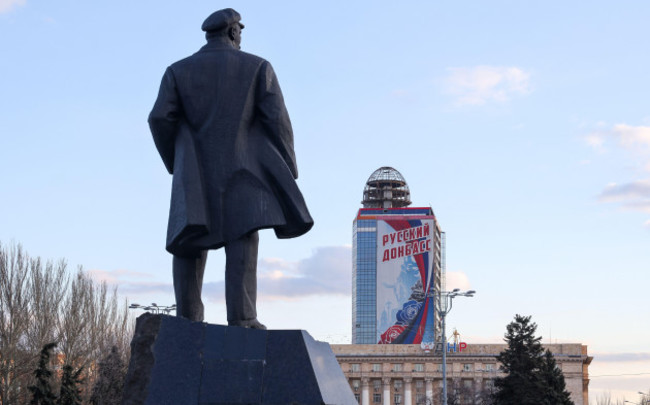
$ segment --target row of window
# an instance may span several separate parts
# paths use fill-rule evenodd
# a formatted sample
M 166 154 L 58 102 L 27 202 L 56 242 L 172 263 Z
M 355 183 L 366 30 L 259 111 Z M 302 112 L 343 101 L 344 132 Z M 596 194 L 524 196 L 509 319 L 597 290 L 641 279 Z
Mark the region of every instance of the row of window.
M 377 241 L 375 236 L 373 233 L 371 237 L 365 237 L 361 236 L 356 239 L 356 244 L 357 249 L 361 246 L 370 248 L 371 249 L 376 249 L 377 245 Z
M 422 405 L 426 404 L 426 398 L 424 394 L 417 394 L 416 397 L 416 405 Z M 382 404 L 382 393 L 374 393 L 372 398 L 372 402 L 376 404 Z M 393 404 L 402 404 L 402 394 L 394 394 L 393 399 Z M 355 393 L 355 398 L 358 403 L 360 403 L 360 394 Z
M 413 382 L 416 392 L 423 392 L 425 387 L 425 381 L 421 379 L 415 379 Z M 382 380 L 376 379 L 372 380 L 373 392 L 379 392 L 383 390 L 383 385 Z M 403 389 L 403 380 L 397 379 L 392 380 L 394 390 L 399 391 Z M 361 385 L 361 381 L 357 379 L 354 379 L 350 381 L 354 392 L 359 392 Z M 463 379 L 462 382 L 464 388 L 472 388 L 474 381 L 471 379 Z M 492 386 L 494 381 L 492 379 L 488 379 L 483 382 L 488 386 Z M 438 385 L 441 386 L 443 381 L 437 381 Z
M 376 269 L 373 263 L 373 266 L 366 265 L 358 266 L 354 269 L 352 269 L 356 271 L 353 274 L 353 282 L 359 280 L 365 280 L 376 281 Z
M 431 403 L 427 401 L 425 394 L 416 394 L 415 401 L 415 405 L 426 405 Z M 382 394 L 374 393 L 371 401 L 375 404 L 382 404 Z M 394 394 L 393 399 L 394 404 L 398 405 L 402 403 L 402 394 Z M 356 393 L 354 395 L 357 402 L 361 404 L 360 398 L 360 394 Z
M 487 363 L 482 365 L 485 367 L 481 370 L 476 370 L 479 371 L 492 372 L 496 370 L 496 363 Z M 391 371 L 396 372 L 403 372 L 403 363 L 392 363 Z M 361 372 L 361 363 L 350 363 L 350 372 Z M 414 363 L 412 371 L 417 372 L 424 372 L 424 363 Z M 462 371 L 467 372 L 474 371 L 474 363 L 464 363 Z M 383 370 L 382 363 L 372 363 L 372 372 L 380 372 Z M 437 364 L 437 371 L 442 372 L 442 364 Z

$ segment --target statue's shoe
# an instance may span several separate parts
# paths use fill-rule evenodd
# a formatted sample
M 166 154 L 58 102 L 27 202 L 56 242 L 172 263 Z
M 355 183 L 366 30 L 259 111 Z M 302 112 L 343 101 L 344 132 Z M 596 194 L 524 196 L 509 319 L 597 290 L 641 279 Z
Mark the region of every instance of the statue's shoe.
M 253 319 L 251 320 L 233 321 L 228 323 L 231 326 L 238 326 L 246 328 L 265 330 L 267 329 L 265 325 L 261 324 L 257 319 Z

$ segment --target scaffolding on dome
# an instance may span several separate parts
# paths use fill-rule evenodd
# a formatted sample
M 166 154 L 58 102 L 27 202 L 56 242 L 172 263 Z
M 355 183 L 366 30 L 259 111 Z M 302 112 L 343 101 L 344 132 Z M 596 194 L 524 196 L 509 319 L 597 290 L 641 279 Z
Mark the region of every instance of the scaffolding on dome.
M 364 208 L 398 208 L 405 207 L 411 204 L 409 187 L 401 173 L 392 167 L 381 167 L 371 174 L 366 183 L 363 194 L 363 199 L 362 203 Z

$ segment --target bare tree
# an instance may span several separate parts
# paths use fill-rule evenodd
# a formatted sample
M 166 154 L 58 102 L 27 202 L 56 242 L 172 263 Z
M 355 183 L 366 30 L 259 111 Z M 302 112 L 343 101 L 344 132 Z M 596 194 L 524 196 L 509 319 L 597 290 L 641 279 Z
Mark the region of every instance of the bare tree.
M 96 344 L 92 336 L 94 323 L 93 314 L 94 310 L 92 302 L 94 298 L 95 291 L 92 280 L 79 269 L 76 275 L 70 283 L 69 293 L 65 297 L 58 321 L 57 330 L 60 341 L 59 349 L 67 364 L 76 365 L 82 365 L 88 358 L 94 344 Z
M 596 402 L 595 405 L 624 405 L 624 401 L 619 399 L 612 399 L 611 394 L 609 393 L 605 393 L 600 395 L 596 398 Z
M 29 303 L 31 298 L 29 284 L 29 261 L 23 252 L 20 245 L 6 249 L 0 243 L 0 403 L 4 405 L 15 404 L 19 402 L 21 379 L 28 378 L 33 369 L 32 362 L 36 357 L 32 354 L 26 354 L 25 339 L 29 322 Z
M 448 385 L 447 399 L 448 405 L 458 405 L 462 404 L 467 405 L 491 405 L 494 403 L 493 398 L 494 388 L 490 385 L 476 384 L 472 384 L 471 387 L 463 384 L 457 379 L 449 380 Z M 425 402 L 427 405 L 432 404 L 438 404 L 442 402 L 442 389 L 439 387 L 434 387 L 433 397 L 427 397 Z
M 86 368 L 90 374 L 87 379 L 88 384 L 82 395 L 83 400 L 88 400 L 91 394 L 90 389 L 95 382 L 99 361 L 110 353 L 113 346 L 118 348 L 124 362 L 128 362 L 129 344 L 133 322 L 129 315 L 126 303 L 120 305 L 117 298 L 117 290 L 113 289 L 110 294 L 106 282 L 96 283 L 80 268 L 70 285 L 70 291 L 65 298 L 61 316 L 59 318 L 59 335 L 61 352 L 67 364 Z
M 40 258 L 30 258 L 18 244 L 6 249 L 0 243 L 0 405 L 22 404 L 27 402 L 25 387 L 33 385 L 33 372 L 38 362 L 40 349 L 46 343 L 54 341 L 60 342 L 53 356 L 53 364 L 59 371 L 64 364 L 78 370 L 83 368 L 85 385 L 81 387 L 81 397 L 84 403 L 88 401 L 95 381 L 99 362 L 110 353 L 112 347 L 116 346 L 123 362 L 127 364 L 130 351 L 129 342 L 133 331 L 134 323 L 128 312 L 127 302 L 119 302 L 116 288 L 110 289 L 105 282 L 96 282 L 80 268 L 71 276 L 64 261 L 43 263 Z M 58 385 L 58 378 L 52 383 Z
M 36 351 L 47 343 L 58 340 L 56 327 L 61 304 L 67 290 L 68 280 L 66 261 L 61 260 L 56 265 L 49 261 L 43 266 L 40 258 L 35 259 L 29 259 L 29 272 L 30 280 L 29 289 L 30 295 L 29 306 L 30 312 L 27 333 L 27 351 Z
M 126 364 L 123 362 L 122 357 L 118 351 L 117 346 L 113 346 L 109 355 L 104 358 L 99 364 L 98 373 L 98 377 L 92 391 L 92 395 L 90 399 L 91 404 L 96 405 L 118 405 L 121 403 L 122 389 L 127 370 Z

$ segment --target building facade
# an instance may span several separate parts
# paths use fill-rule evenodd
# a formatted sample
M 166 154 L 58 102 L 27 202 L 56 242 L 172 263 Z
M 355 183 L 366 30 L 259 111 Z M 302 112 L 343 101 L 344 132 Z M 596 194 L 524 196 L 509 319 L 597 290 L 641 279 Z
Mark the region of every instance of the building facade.
M 441 288 L 444 250 L 443 235 L 432 209 L 428 207 L 410 207 L 410 194 L 407 183 L 398 171 L 389 167 L 382 167 L 375 171 L 368 180 L 363 194 L 363 207 L 358 212 L 353 223 L 352 312 L 352 341 L 356 344 L 396 343 L 403 344 L 433 344 L 440 331 L 440 320 L 437 312 Z
M 398 171 L 389 167 L 380 167 L 366 181 L 362 204 L 353 222 L 352 307 L 352 345 L 330 345 L 359 403 L 363 405 L 429 405 L 442 403 L 442 361 L 441 324 L 439 314 L 441 292 L 445 289 L 445 239 L 431 207 L 411 207 L 410 193 L 407 183 Z M 448 393 L 461 404 L 479 404 L 492 393 L 495 378 L 504 376 L 497 358 L 506 345 L 488 344 L 470 345 L 457 341 L 448 349 L 447 362 Z M 592 358 L 587 355 L 587 347 L 580 344 L 556 344 L 546 346 L 553 354 L 564 375 L 568 390 L 575 405 L 588 405 L 588 367 Z
M 426 352 L 418 345 L 351 345 L 330 345 L 360 405 L 420 405 L 441 404 L 442 380 L 441 353 Z M 458 403 L 480 405 L 484 397 L 492 392 L 495 378 L 504 376 L 496 357 L 507 346 L 503 344 L 468 344 L 461 351 L 459 347 L 451 348 L 447 355 L 447 369 L 448 393 L 457 399 Z M 589 380 L 588 367 L 592 359 L 587 352 L 587 346 L 579 344 L 551 344 L 546 346 L 553 354 L 564 375 L 567 388 L 575 405 L 588 405 L 588 388 Z

